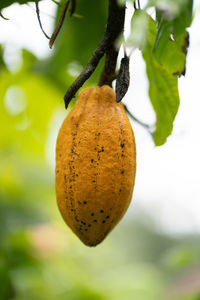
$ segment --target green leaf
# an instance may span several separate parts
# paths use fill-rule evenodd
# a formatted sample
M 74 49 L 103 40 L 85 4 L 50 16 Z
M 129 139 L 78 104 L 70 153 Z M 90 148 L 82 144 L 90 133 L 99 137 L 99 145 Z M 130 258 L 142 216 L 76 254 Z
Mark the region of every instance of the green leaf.
M 189 36 L 186 28 L 190 26 L 192 19 L 192 14 L 193 0 L 179 0 L 175 2 L 170 0 L 157 0 L 155 1 L 151 1 L 148 5 L 154 5 L 157 9 L 156 16 L 157 26 L 158 30 L 154 46 L 154 54 L 158 62 L 166 69 L 170 72 L 179 76 L 185 74 L 185 69 L 187 49 L 189 45 Z
M 154 46 L 153 50 L 156 58 L 159 63 L 172 74 L 175 74 L 179 76 L 185 74 L 185 70 L 187 49 L 189 45 L 189 35 L 187 31 L 185 31 L 179 35 L 172 35 L 172 31 L 168 21 L 164 20 L 161 23 Z
M 149 82 L 149 96 L 153 107 L 156 114 L 156 127 L 153 133 L 153 138 L 156 145 L 160 145 L 164 144 L 167 138 L 171 134 L 173 127 L 173 122 L 179 107 L 179 98 L 177 76 L 172 75 L 168 70 L 164 69 L 162 65 L 158 62 L 152 50 L 155 42 L 157 32 L 156 27 L 156 23 L 145 11 L 141 11 L 140 14 L 143 14 L 148 21 L 146 28 L 147 34 L 147 38 L 145 43 L 142 48 L 142 54 L 146 64 L 146 70 Z M 133 17 L 134 18 L 138 16 L 138 13 L 136 12 Z
M 27 4 L 25 3 L 36 1 L 34 0 L 1 0 L 0 3 L 0 10 L 11 5 L 15 3 L 23 4 Z
M 148 26 L 148 15 L 142 10 L 136 10 L 133 17 L 131 21 L 131 33 L 126 43 L 132 47 L 134 46 L 135 47 L 140 49 L 144 48 L 147 42 Z

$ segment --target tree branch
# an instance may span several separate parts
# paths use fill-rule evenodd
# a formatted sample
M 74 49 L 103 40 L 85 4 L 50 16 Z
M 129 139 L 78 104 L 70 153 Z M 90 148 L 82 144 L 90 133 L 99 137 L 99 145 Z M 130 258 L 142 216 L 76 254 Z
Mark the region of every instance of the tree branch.
M 47 39 L 51 39 L 50 38 L 46 33 L 43 28 L 40 17 L 39 5 L 38 1 L 40 0 L 35 0 L 35 4 L 37 17 L 38 19 L 39 25 L 43 33 Z
M 125 6 L 119 6 L 118 1 L 116 0 L 109 0 L 109 9 L 106 29 L 105 30 L 104 35 L 101 41 L 93 53 L 88 63 L 85 68 L 82 72 L 72 84 L 69 88 L 65 95 L 64 99 L 65 103 L 65 107 L 67 108 L 69 103 L 74 96 L 77 91 L 92 74 L 95 70 L 100 60 L 106 52 L 107 56 L 106 61 L 106 65 L 104 69 L 104 74 L 107 70 L 109 79 L 104 79 L 102 74 L 101 79 L 101 84 L 105 84 L 106 82 L 110 82 L 115 70 L 116 64 L 116 60 L 118 52 L 119 51 L 115 50 L 114 44 L 116 40 L 120 34 L 123 30 L 124 26 L 125 10 Z
M 68 9 L 68 8 L 71 1 L 71 5 L 70 16 L 72 16 L 75 10 L 76 6 L 76 0 L 66 0 L 66 1 L 63 8 L 62 12 L 55 29 L 50 39 L 49 44 L 49 46 L 51 49 L 53 45 L 63 25 L 65 19 L 66 13 Z
M 4 19 L 5 20 L 10 20 L 8 18 L 4 17 L 2 13 L 1 12 L 0 10 L 0 17 Z

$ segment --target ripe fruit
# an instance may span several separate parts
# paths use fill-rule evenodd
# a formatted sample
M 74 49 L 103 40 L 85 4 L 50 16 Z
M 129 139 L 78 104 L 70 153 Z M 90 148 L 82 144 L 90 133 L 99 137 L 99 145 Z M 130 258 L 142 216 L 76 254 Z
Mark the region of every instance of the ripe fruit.
M 60 129 L 58 136 L 56 150 L 56 190 L 58 207 L 65 221 L 75 234 L 81 239 L 83 243 L 89 246 L 94 246 L 100 243 L 119 221 L 126 211 L 130 203 L 135 179 L 136 163 L 136 152 L 134 135 L 129 121 L 122 104 L 116 102 L 116 96 L 113 89 L 106 85 L 104 86 L 88 87 L 81 92 L 75 105 L 65 119 Z

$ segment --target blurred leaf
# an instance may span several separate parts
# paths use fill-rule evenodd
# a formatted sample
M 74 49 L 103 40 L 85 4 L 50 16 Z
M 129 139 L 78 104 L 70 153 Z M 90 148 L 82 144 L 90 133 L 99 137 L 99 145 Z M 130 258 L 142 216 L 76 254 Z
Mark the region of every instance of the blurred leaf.
M 5 69 L 6 69 L 6 67 L 3 57 L 3 49 L 1 45 L 0 46 L 0 72 Z
M 190 26 L 192 18 L 192 14 L 193 0 L 175 0 L 177 1 L 169 0 L 149 0 L 147 5 L 146 8 L 153 6 L 161 13 L 162 17 L 163 17 L 170 22 L 173 27 L 174 33 L 178 33 L 183 32 L 186 28 Z M 158 19 L 156 20 L 160 21 L 160 15 Z
M 29 2 L 33 2 L 36 0 L 1 0 L 0 5 L 0 10 L 11 5 L 15 3 L 24 4 Z
M 31 71 L 31 70 L 36 62 L 37 62 L 37 57 L 32 53 L 26 49 L 22 49 L 22 56 L 23 64 L 21 70 L 21 72 L 27 71 Z
M 142 10 L 137 10 L 139 11 L 135 11 L 134 15 L 131 21 L 131 32 L 128 39 L 126 43 L 132 47 L 134 46 L 136 48 L 143 49 L 148 41 L 148 15 L 143 12 Z
M 193 246 L 183 245 L 182 245 L 170 249 L 166 252 L 163 258 L 165 265 L 173 269 L 180 269 L 189 266 L 195 265 L 198 263 L 199 257 L 199 249 L 195 249 L 197 248 Z

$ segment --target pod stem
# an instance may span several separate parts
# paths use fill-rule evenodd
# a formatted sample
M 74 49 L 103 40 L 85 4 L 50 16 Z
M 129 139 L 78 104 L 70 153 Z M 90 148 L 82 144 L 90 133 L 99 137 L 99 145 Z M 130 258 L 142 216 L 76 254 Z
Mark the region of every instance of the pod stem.
M 124 27 L 125 13 L 125 5 L 119 5 L 117 0 L 109 0 L 108 18 L 106 28 L 102 39 L 92 55 L 86 66 L 80 75 L 76 79 L 69 88 L 64 96 L 65 106 L 67 108 L 71 100 L 75 95 L 78 90 L 92 74 L 95 70 L 98 64 L 102 57 L 106 54 L 106 58 L 105 65 L 104 69 L 101 75 L 99 85 L 107 84 L 110 85 L 115 76 L 116 60 L 117 62 L 118 50 L 115 44 L 116 40 L 120 35 L 123 31 Z

